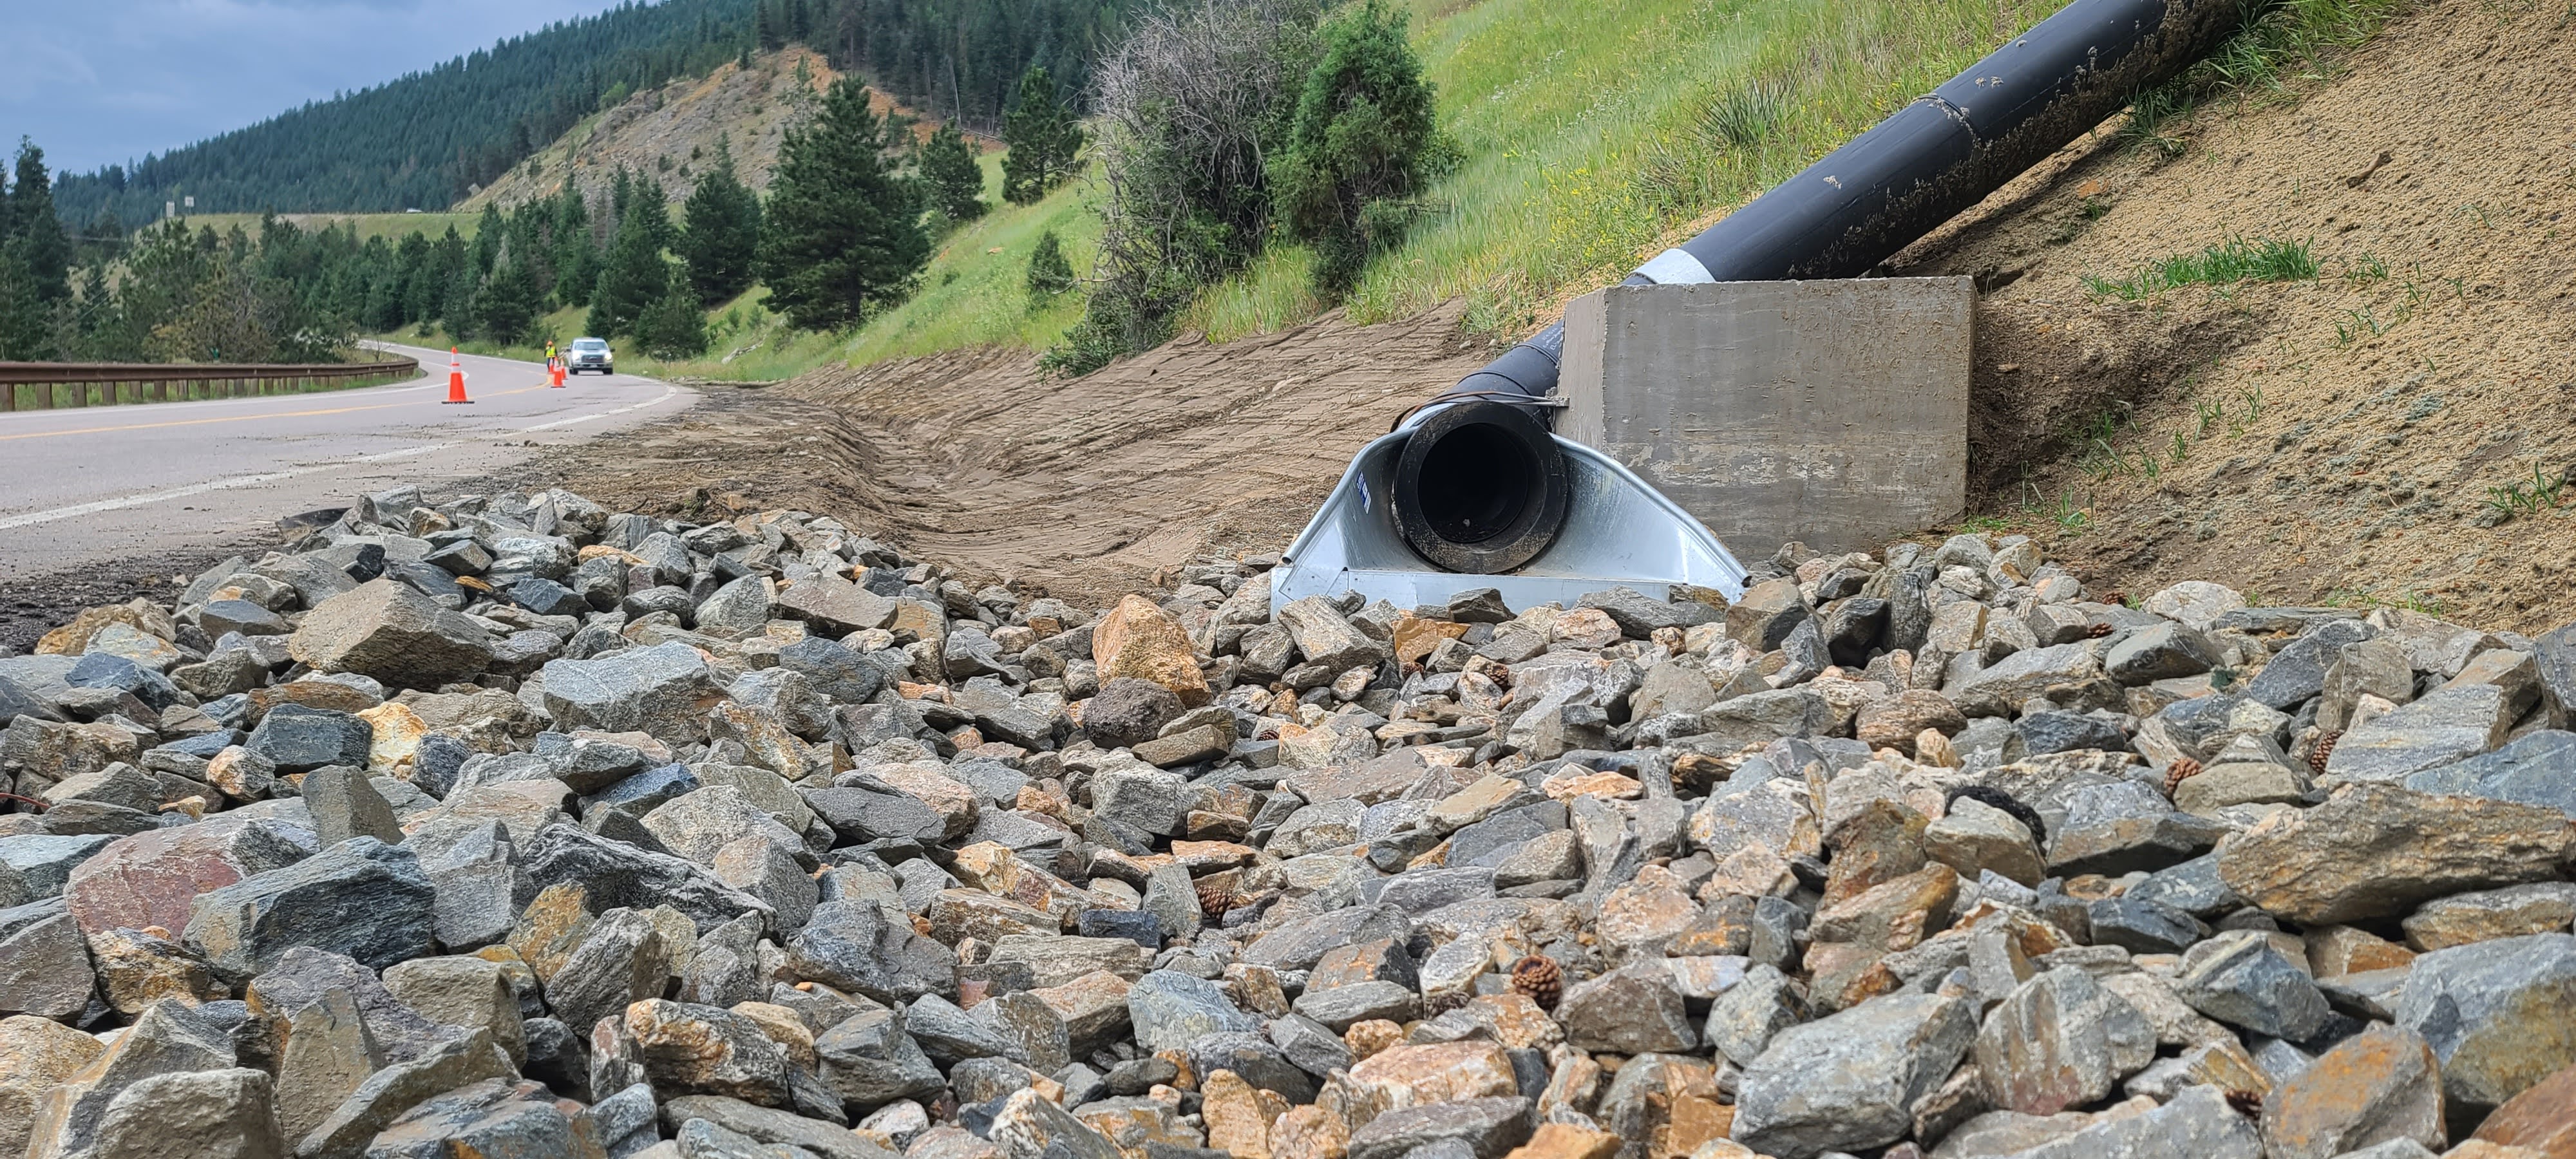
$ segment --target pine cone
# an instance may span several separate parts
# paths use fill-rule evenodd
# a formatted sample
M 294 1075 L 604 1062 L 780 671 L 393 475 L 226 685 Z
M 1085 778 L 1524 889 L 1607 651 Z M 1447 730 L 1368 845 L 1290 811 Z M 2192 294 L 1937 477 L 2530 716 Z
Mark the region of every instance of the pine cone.
M 1538 956 L 1528 956 L 1515 963 L 1510 975 L 1510 983 L 1514 991 L 1528 998 L 1545 1010 L 1553 1011 L 1562 995 L 1563 979 L 1561 967 L 1554 960 Z
M 2108 622 L 2103 622 L 2090 625 L 2087 633 L 2090 638 L 2103 638 L 2109 636 L 2116 630 L 2114 625 Z
M 2177 758 L 2169 767 L 2166 778 L 2165 790 L 2169 797 L 2180 785 L 2183 781 L 2202 772 L 2204 767 L 2198 760 L 2188 757 Z
M 2229 1089 L 2225 1091 L 2225 1098 L 2230 1107 L 2249 1119 L 2261 1119 L 2264 1102 L 2261 1094 L 2252 1091 Z
M 1221 919 L 1226 912 L 1233 907 L 1235 893 L 1231 882 L 1217 878 L 1201 878 L 1194 883 L 1200 906 L 1205 915 L 1212 919 Z
M 2316 742 L 2309 757 L 2308 763 L 2313 775 L 2320 777 L 2325 775 L 2329 760 L 2342 734 L 2340 731 L 2324 733 Z

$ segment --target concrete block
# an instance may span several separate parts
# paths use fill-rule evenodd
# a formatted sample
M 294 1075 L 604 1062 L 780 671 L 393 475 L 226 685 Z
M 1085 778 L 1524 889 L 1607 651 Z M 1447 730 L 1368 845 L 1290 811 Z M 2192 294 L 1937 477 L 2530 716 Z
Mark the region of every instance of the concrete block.
M 1974 289 L 1968 277 L 1619 286 L 1588 294 L 1568 305 L 1560 390 L 1569 401 L 1556 430 L 1616 458 L 1704 523 L 1740 558 L 1758 558 L 1795 538 L 1821 551 L 1863 550 L 1957 515 L 1964 508 Z

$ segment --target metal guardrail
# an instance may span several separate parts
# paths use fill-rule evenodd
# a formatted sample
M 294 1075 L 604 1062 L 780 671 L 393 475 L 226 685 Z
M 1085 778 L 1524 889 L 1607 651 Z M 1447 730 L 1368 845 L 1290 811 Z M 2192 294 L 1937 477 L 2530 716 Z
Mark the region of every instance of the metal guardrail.
M 417 359 L 405 356 L 377 362 L 317 364 L 180 364 L 0 362 L 0 412 L 271 395 L 340 389 L 407 378 L 420 372 Z

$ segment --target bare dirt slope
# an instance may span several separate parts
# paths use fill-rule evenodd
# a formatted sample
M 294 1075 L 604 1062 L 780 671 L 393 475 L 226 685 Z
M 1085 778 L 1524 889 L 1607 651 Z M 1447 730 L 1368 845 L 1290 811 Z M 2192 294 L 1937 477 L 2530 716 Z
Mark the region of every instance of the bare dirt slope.
M 658 177 L 672 203 L 684 200 L 714 161 L 719 135 L 725 136 L 740 178 L 754 190 L 767 190 L 786 133 L 819 107 L 819 97 L 839 76 L 819 53 L 799 44 L 756 57 L 748 70 L 728 61 L 702 78 L 683 78 L 641 93 L 568 131 L 563 137 L 457 205 L 460 212 L 478 212 L 488 202 L 507 207 L 559 194 L 569 173 L 588 191 L 604 188 L 619 165 Z M 881 116 L 894 109 L 916 117 L 887 94 L 871 90 L 871 109 Z M 931 124 L 916 125 L 917 134 L 927 135 Z
M 1354 328 L 1334 314 L 1283 332 L 1219 345 L 1189 337 L 1077 380 L 1047 377 L 1026 352 L 975 351 L 852 368 L 829 367 L 762 391 L 722 391 L 685 417 L 618 444 L 612 462 L 595 450 L 558 464 L 573 489 L 628 510 L 792 506 L 839 515 L 864 532 L 989 579 L 1016 579 L 1062 595 L 1103 601 L 1207 551 L 1278 551 L 1305 522 L 1357 450 L 1404 411 L 1490 358 L 1490 344 L 1462 333 L 1455 308 L 1400 322 Z
M 2295 103 L 2204 109 L 2178 158 L 2103 136 L 2071 149 L 1895 262 L 1901 273 L 1974 273 L 1985 285 L 1971 442 L 1981 510 L 2054 540 L 2050 547 L 2113 585 L 2144 593 L 2184 575 L 2225 580 L 2269 600 L 2411 603 L 2502 626 L 2541 627 L 2576 615 L 2567 568 L 2576 522 L 2544 501 L 2515 513 L 2495 487 L 2556 485 L 2576 457 L 2576 9 L 2492 0 L 2440 0 L 2392 23 L 2329 84 L 2304 86 Z M 2130 303 L 2086 293 L 2081 275 L 2127 278 L 2140 264 L 2239 237 L 2308 241 L 2323 270 L 2317 281 L 2173 289 Z M 2576 510 L 2576 485 L 2556 498 Z

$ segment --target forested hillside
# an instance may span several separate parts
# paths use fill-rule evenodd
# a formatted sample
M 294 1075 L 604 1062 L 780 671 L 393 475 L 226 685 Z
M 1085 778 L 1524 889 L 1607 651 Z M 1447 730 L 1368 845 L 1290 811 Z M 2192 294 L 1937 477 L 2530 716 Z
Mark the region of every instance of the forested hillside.
M 986 133 L 997 133 L 1023 72 L 1032 65 L 1047 68 L 1061 90 L 1071 95 L 1087 91 L 1091 62 L 1117 38 L 1141 0 L 839 0 L 819 46 L 826 47 L 836 68 L 856 71 L 914 108 Z
M 1045 66 L 1066 94 L 1081 92 L 1090 60 L 1140 0 L 668 0 L 651 4 L 630 2 L 598 16 L 556 24 L 373 88 L 306 105 L 264 122 L 123 166 L 61 177 L 56 198 L 65 220 L 86 225 L 108 210 L 125 223 L 151 221 L 167 203 L 191 196 L 203 212 L 338 212 L 444 208 L 509 172 L 590 115 L 676 78 L 704 77 L 718 66 L 799 41 L 823 50 L 836 70 L 856 70 L 916 108 L 988 133 L 997 130 L 1022 74 L 1032 64 Z
M 202 211 L 389 211 L 442 208 L 498 175 L 602 105 L 679 75 L 701 73 L 738 54 L 753 34 L 756 0 L 666 0 L 658 4 L 624 4 L 596 17 L 556 24 L 377 87 L 304 106 L 258 124 L 121 168 L 65 177 L 58 185 L 57 202 L 66 219 L 85 223 L 107 208 L 128 223 L 159 217 L 164 202 L 192 195 Z

